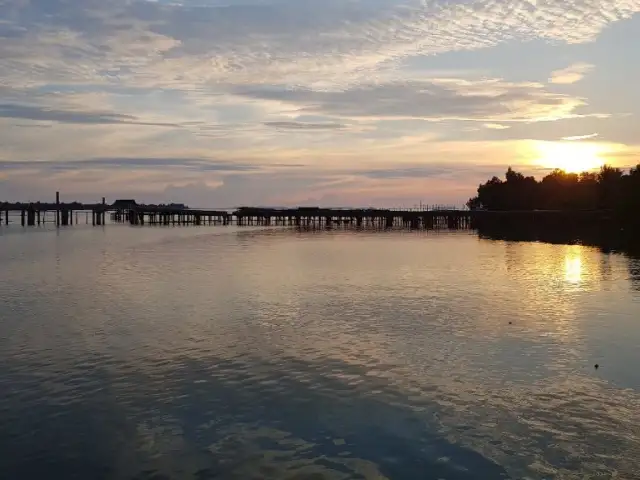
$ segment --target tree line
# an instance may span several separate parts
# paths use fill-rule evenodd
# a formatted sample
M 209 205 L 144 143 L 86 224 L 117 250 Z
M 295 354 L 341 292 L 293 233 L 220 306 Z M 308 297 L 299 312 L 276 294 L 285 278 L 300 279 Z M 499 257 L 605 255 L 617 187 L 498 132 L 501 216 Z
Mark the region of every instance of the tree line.
M 606 165 L 602 166 L 599 172 L 567 173 L 559 169 L 554 170 L 539 181 L 531 176 L 525 176 L 509 167 L 503 180 L 495 176 L 478 187 L 477 194 L 466 203 L 470 209 L 504 210 L 612 210 L 626 214 L 637 214 L 640 210 L 640 164 L 628 171 Z

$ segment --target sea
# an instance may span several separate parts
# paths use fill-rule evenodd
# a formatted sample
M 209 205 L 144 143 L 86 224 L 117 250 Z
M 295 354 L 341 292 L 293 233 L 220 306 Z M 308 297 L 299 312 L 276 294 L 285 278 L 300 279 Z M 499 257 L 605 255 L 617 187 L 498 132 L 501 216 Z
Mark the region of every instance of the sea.
M 15 224 L 0 227 L 0 478 L 8 480 L 49 480 L 362 479 L 491 480 L 640 479 L 640 259 L 587 246 L 492 240 L 469 232 L 316 230 L 211 226 L 161 227 L 120 225 L 23 228 Z

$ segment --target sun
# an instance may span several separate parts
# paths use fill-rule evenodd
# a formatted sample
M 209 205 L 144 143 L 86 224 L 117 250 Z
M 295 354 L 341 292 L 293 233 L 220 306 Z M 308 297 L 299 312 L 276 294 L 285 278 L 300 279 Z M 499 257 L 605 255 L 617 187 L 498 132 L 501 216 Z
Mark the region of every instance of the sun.
M 565 141 L 567 142 L 536 142 L 535 146 L 536 154 L 536 163 L 546 168 L 557 168 L 569 173 L 578 173 L 595 169 L 603 165 L 606 160 L 600 156 L 607 151 L 601 144 L 584 142 Z

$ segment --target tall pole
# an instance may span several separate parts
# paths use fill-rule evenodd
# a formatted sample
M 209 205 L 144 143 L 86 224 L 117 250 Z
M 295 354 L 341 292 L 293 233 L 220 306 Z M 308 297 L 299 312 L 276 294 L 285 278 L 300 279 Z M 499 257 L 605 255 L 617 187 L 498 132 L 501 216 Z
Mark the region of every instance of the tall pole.
M 60 195 L 58 191 L 56 193 L 56 226 L 59 227 L 60 225 Z

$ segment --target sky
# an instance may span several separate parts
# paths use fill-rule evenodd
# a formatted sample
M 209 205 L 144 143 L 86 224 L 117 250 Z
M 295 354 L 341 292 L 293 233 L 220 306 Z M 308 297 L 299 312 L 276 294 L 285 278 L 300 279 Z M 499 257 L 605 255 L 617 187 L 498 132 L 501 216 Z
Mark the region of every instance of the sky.
M 0 201 L 48 201 L 60 190 L 63 201 L 133 198 L 141 202 L 181 202 L 194 207 L 231 208 L 243 205 L 284 206 L 300 205 L 410 207 L 420 203 L 462 205 L 488 177 L 503 175 L 508 166 L 539 177 L 556 166 L 571 171 L 597 168 L 604 163 L 626 168 L 640 163 L 640 0 L 0 0 Z

